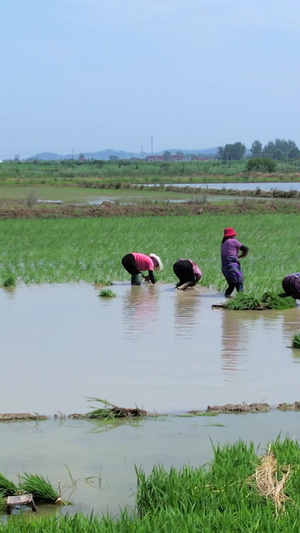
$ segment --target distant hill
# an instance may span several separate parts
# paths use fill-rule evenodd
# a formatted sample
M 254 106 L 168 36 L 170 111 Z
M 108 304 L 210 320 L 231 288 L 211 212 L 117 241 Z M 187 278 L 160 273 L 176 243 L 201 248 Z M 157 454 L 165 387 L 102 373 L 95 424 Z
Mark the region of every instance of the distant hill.
M 85 159 L 102 160 L 108 160 L 112 157 L 116 157 L 120 159 L 127 159 L 136 158 L 141 159 L 151 155 L 163 155 L 164 151 L 158 152 L 153 152 L 153 154 L 144 152 L 136 153 L 117 150 L 106 149 L 101 151 L 93 152 L 82 152 L 79 154 L 68 154 L 64 155 L 48 152 L 38 153 L 25 160 L 28 161 L 38 160 L 45 161 L 57 161 L 69 159 L 78 159 L 80 155 L 84 155 Z M 206 149 L 189 150 L 173 149 L 166 150 L 173 155 L 179 152 L 181 152 L 187 155 L 192 154 L 209 157 L 217 154 L 217 148 L 210 148 Z

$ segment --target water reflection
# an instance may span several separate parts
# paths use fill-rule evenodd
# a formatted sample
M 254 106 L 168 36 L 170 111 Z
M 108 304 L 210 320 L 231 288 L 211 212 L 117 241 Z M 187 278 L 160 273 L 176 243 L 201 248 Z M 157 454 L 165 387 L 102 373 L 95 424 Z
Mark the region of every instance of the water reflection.
M 271 335 L 276 335 L 281 331 L 282 315 L 272 311 L 226 311 L 222 313 L 222 351 L 223 365 L 222 367 L 225 372 L 245 371 L 249 370 L 249 359 L 253 350 L 260 346 L 260 337 L 265 336 L 267 332 Z M 266 342 L 261 339 L 261 343 Z
M 131 339 L 136 337 L 145 333 L 151 334 L 155 334 L 155 328 L 158 320 L 159 310 L 159 291 L 154 285 L 145 283 L 141 286 L 130 286 L 123 296 L 122 299 L 123 303 L 124 335 L 124 339 Z
M 174 332 L 177 337 L 184 340 L 191 338 L 194 329 L 199 326 L 201 300 L 198 288 L 194 288 L 192 289 L 188 289 L 184 292 L 175 290 L 174 293 Z
M 223 361 L 222 368 L 225 373 L 237 372 L 239 363 L 241 368 L 242 365 L 242 348 L 243 344 L 247 343 L 248 337 L 248 331 L 245 327 L 244 321 L 239 320 L 237 314 L 229 311 L 222 312 L 222 357 Z

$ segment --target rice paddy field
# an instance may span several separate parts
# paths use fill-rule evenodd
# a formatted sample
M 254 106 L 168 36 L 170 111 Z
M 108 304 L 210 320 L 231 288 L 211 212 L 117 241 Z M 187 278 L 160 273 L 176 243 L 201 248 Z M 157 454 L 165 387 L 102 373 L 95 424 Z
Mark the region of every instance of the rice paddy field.
M 252 214 L 232 215 L 229 205 L 227 212 L 216 215 L 201 213 L 197 216 L 168 216 L 55 219 L 0 220 L 1 241 L 0 256 L 0 286 L 45 284 L 50 285 L 85 283 L 105 286 L 97 304 L 109 306 L 118 300 L 123 284 L 129 284 L 129 275 L 121 266 L 121 257 L 131 251 L 159 254 L 164 264 L 164 270 L 157 277 L 161 286 L 166 286 L 165 300 L 171 293 L 167 285 L 176 281 L 171 265 L 180 257 L 194 259 L 203 271 L 200 286 L 223 292 L 226 285 L 220 270 L 220 246 L 224 227 L 232 226 L 237 230 L 239 240 L 250 248 L 250 253 L 242 262 L 245 279 L 245 293 L 259 296 L 267 292 L 280 293 L 282 277 L 299 270 L 299 214 Z M 189 448 L 180 431 L 174 437 L 174 448 L 180 448 L 182 467 L 169 465 L 167 450 L 160 458 L 164 461 L 144 470 L 143 465 L 135 464 L 136 491 L 132 505 L 115 512 L 82 514 L 76 506 L 70 514 L 59 511 L 47 518 L 33 513 L 19 514 L 7 519 L 0 515 L 0 531 L 11 533 L 66 532 L 108 532 L 149 533 L 177 531 L 206 533 L 299 532 L 300 447 L 297 438 L 278 438 L 263 449 L 247 439 L 220 445 L 212 441 L 213 459 L 198 466 L 189 465 Z M 195 182 L 210 174 L 216 180 L 240 180 L 244 171 L 243 166 L 206 163 L 198 166 L 139 167 L 112 164 L 76 165 L 72 162 L 64 165 L 20 164 L 1 165 L 0 178 L 2 192 L 1 203 L 36 202 L 41 190 L 49 200 L 86 201 L 90 193 L 84 188 L 66 192 L 67 184 L 85 180 L 102 179 L 161 182 L 170 176 L 177 181 L 194 175 Z M 288 332 L 284 339 L 272 373 L 268 374 L 269 361 L 265 357 L 258 383 L 262 386 L 278 368 L 283 368 L 287 350 L 287 336 L 291 338 L 293 357 L 295 380 L 298 360 L 295 354 L 299 345 L 297 331 L 298 309 L 291 311 L 268 311 L 264 318 L 257 318 L 261 328 L 270 329 L 266 337 L 268 346 L 261 346 L 262 353 L 272 350 L 272 338 L 282 334 L 270 328 L 269 322 L 279 320 L 287 313 Z M 195 319 L 187 302 L 180 303 L 176 330 L 180 346 L 188 342 L 190 354 L 194 353 L 194 332 L 189 321 Z M 253 322 L 257 315 L 234 315 L 235 311 L 225 311 L 234 325 L 229 333 L 224 326 L 224 342 L 229 341 L 228 356 L 236 352 L 236 324 L 240 326 L 239 335 L 252 350 L 247 338 L 247 322 Z M 125 307 L 130 330 L 125 338 L 130 355 L 137 344 L 134 337 L 136 320 L 131 317 L 132 303 Z M 230 377 L 220 378 L 230 389 L 235 381 L 247 381 L 246 368 L 230 365 Z M 149 333 L 144 321 L 137 335 L 139 343 L 145 336 L 150 351 L 156 324 Z M 81 435 L 68 449 L 65 457 L 76 459 L 76 450 L 86 442 Z M 51 450 L 44 448 L 37 455 L 37 460 L 50 465 Z M 289 168 L 282 168 L 282 176 L 293 172 L 293 179 L 297 180 L 297 165 Z M 57 364 L 57 376 L 63 373 L 66 364 L 63 354 Z M 2 304 L 11 298 L 10 317 L 15 304 L 13 290 L 2 299 Z M 208 423 L 212 432 L 226 425 L 223 420 Z M 252 422 L 256 441 L 264 431 L 262 418 L 260 428 Z M 245 359 L 245 347 L 241 340 L 239 363 Z M 132 193 L 133 202 L 146 198 L 137 191 Z M 33 317 L 37 311 L 35 300 L 28 313 Z M 163 348 L 167 350 L 167 341 L 160 329 Z M 160 201 L 170 199 L 170 193 L 161 193 Z M 11 371 L 9 379 L 13 390 L 15 373 Z M 76 311 L 79 307 L 76 299 L 69 304 Z M 118 439 L 118 435 L 108 447 L 113 451 Z M 23 462 L 22 453 L 15 462 L 15 468 Z M 277 427 L 275 415 L 275 430 L 284 428 L 284 421 Z M 19 426 L 15 433 L 22 439 L 22 430 Z M 53 376 L 51 362 L 49 357 L 49 376 Z M 293 413 L 293 422 L 296 426 L 298 413 Z M 37 434 L 42 432 L 38 425 L 33 429 Z M 40 356 L 46 348 L 40 343 Z M 58 469 L 53 458 L 52 471 Z M 92 353 L 88 359 L 93 370 Z M 251 354 L 247 353 L 247 365 L 251 360 Z M 39 389 L 31 385 L 33 395 Z M 6 465 L 4 459 L 2 470 L 5 475 Z M 4 321 L 3 325 L 8 329 L 12 326 Z M 107 382 L 104 371 L 100 378 Z M 99 455 L 103 458 L 104 450 L 100 448 Z M 65 379 L 61 386 L 67 391 Z M 17 317 L 22 323 L 22 312 Z M 214 329 L 221 319 L 219 314 Z M 11 185 L 17 185 L 10 194 Z M 16 388 L 16 405 L 19 400 Z M 51 476 L 51 469 L 44 474 Z M 78 318 L 84 324 L 84 316 Z M 101 344 L 101 332 L 97 343 Z
M 172 265 L 180 257 L 189 257 L 198 263 L 203 272 L 202 285 L 220 290 L 225 285 L 220 269 L 220 246 L 224 227 L 233 226 L 237 231 L 239 240 L 250 248 L 250 253 L 242 262 L 245 278 L 245 292 L 260 293 L 280 290 L 283 277 L 288 274 L 299 270 L 299 216 L 295 214 L 236 215 L 214 215 L 204 214 L 199 216 L 155 217 L 130 217 L 45 220 L 36 219 L 26 220 L 0 220 L 0 229 L 2 237 L 2 245 L 0 251 L 0 284 L 3 284 L 6 278 L 11 276 L 19 283 L 56 283 L 85 281 L 91 283 L 104 283 L 127 280 L 128 275 L 121 265 L 121 258 L 127 253 L 134 251 L 159 254 L 164 264 L 164 271 L 158 276 L 161 282 L 174 282 Z

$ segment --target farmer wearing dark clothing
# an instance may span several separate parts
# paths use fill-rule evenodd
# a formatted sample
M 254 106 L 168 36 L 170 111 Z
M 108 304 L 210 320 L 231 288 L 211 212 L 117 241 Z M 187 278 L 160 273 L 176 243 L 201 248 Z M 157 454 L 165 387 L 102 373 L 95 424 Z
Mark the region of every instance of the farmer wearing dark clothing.
M 225 297 L 230 297 L 230 296 L 235 288 L 239 292 L 243 292 L 243 286 L 244 278 L 239 260 L 239 259 L 244 257 L 248 254 L 249 248 L 243 245 L 235 238 L 237 234 L 233 228 L 224 228 L 224 236 L 221 245 L 221 250 L 222 272 L 228 284 L 228 287 L 225 292 Z
M 180 259 L 174 263 L 173 268 L 174 273 L 178 277 L 179 281 L 176 285 L 177 290 L 185 290 L 189 287 L 195 286 L 197 282 L 199 282 L 202 277 L 202 272 L 199 268 L 197 264 L 193 261 L 189 259 Z
M 294 298 L 295 299 L 300 299 L 300 273 L 294 273 L 285 277 L 284 278 L 282 282 L 282 286 L 286 296 L 290 296 Z
M 151 254 L 147 255 L 135 252 L 133 252 L 126 255 L 122 258 L 122 264 L 125 269 L 131 276 L 131 285 L 141 285 L 143 277 L 147 281 L 149 281 L 153 284 L 157 283 L 154 277 L 153 271 L 163 271 L 163 265 L 160 257 L 155 254 Z M 144 271 L 148 271 L 148 275 L 145 276 L 142 272 Z

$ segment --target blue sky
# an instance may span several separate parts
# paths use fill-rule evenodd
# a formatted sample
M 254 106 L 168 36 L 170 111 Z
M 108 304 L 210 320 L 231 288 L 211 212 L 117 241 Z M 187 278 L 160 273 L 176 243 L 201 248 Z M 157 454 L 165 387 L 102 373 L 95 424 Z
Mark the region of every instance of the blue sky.
M 300 108 L 298 104 L 300 84 L 299 59 L 300 29 L 300 0 L 6 0 L 1 7 L 1 93 L 0 114 L 1 120 L 0 159 L 14 157 L 17 153 L 22 158 L 46 151 L 62 154 L 86 152 L 108 149 L 124 150 L 135 153 L 151 151 L 151 136 L 154 152 L 169 149 L 204 149 L 241 141 L 249 148 L 254 140 L 259 140 L 264 144 L 277 138 L 294 140 L 300 148 Z

